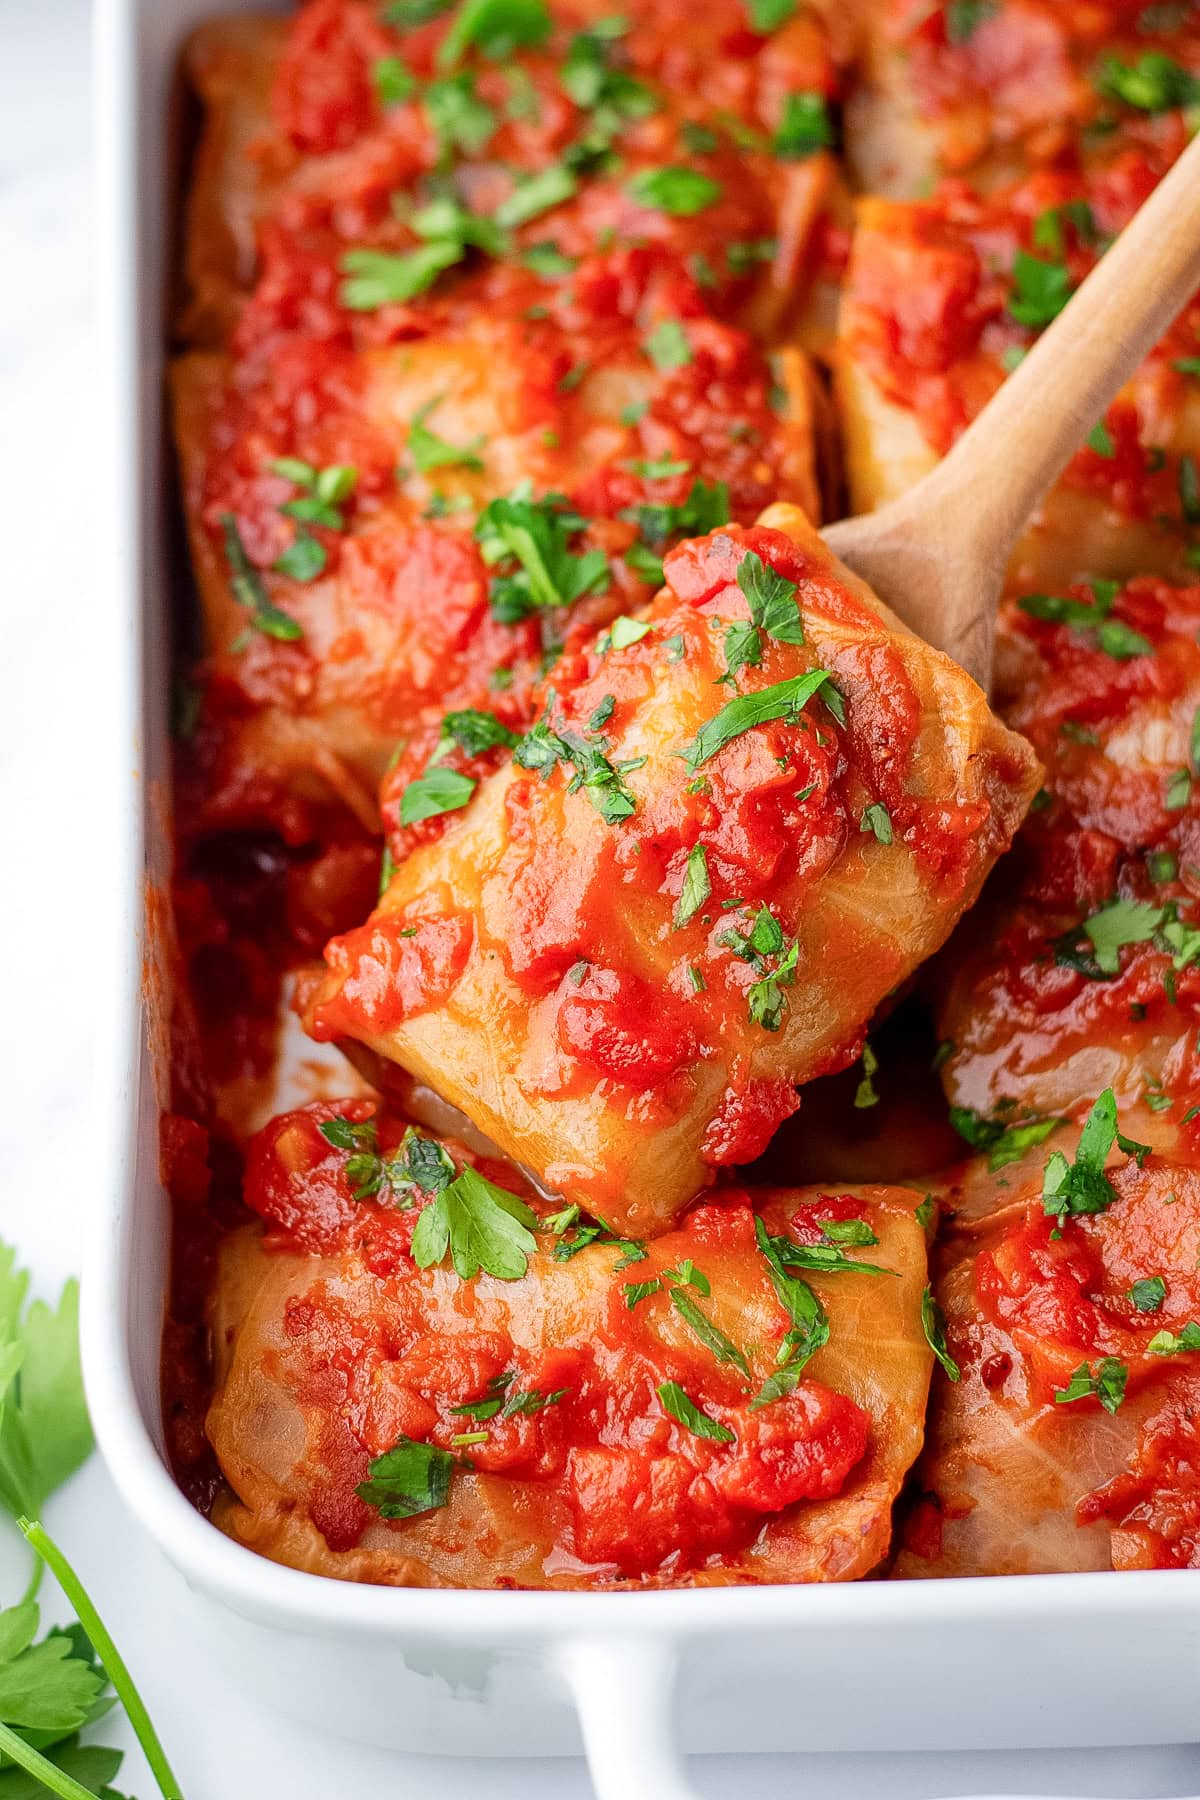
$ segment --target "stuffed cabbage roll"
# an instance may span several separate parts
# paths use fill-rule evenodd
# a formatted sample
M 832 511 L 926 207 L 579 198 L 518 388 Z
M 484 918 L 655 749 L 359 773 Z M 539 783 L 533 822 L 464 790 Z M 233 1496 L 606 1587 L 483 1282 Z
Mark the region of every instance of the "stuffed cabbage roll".
M 1099 580 L 1005 602 L 999 640 L 997 705 L 1010 724 L 1025 733 L 1045 763 L 1047 787 L 987 896 L 948 949 L 942 970 L 939 1024 L 946 1045 L 941 1076 L 952 1102 L 990 1117 L 1014 1106 L 1042 1115 L 1073 1111 L 1111 1085 L 1124 1106 L 1147 1094 L 1159 1108 L 1182 1110 L 1200 1087 L 1200 726 L 1200 590 L 1140 577 L 1124 586 Z
M 1151 1111 L 1118 1115 L 1111 1093 L 1104 1094 L 1085 1122 L 1044 1136 L 1015 1127 L 940 1196 L 950 1210 L 949 1231 L 939 1246 L 936 1290 L 945 1318 L 944 1346 L 931 1400 L 929 1435 L 894 1572 L 902 1577 L 1200 1566 L 1200 1482 L 1196 1419 L 1200 1393 L 1200 1178 L 1194 1170 L 1198 1142 L 1194 1128 L 1172 1129 Z
M 250 1145 L 244 1194 L 267 1224 L 234 1232 L 221 1251 L 212 1319 L 218 1369 L 207 1429 L 230 1490 L 213 1513 L 223 1531 L 278 1562 L 340 1578 L 405 1585 L 564 1588 L 854 1579 L 875 1568 L 889 1547 L 891 1506 L 920 1445 L 931 1358 L 921 1323 L 926 1244 L 911 1192 L 885 1188 L 722 1193 L 653 1245 L 624 1241 L 520 1198 L 512 1171 L 473 1162 L 360 1102 L 309 1106 L 275 1120 Z
M 847 105 L 847 154 L 863 190 L 901 199 L 923 198 L 940 177 L 962 177 L 985 189 L 1056 161 L 1103 154 L 1116 140 L 1178 155 L 1189 140 L 1188 108 L 1200 83 L 1200 23 L 1192 6 L 1145 6 L 1125 0 L 994 0 L 958 4 L 924 0 L 874 0 L 864 9 L 867 23 L 863 76 Z
M 985 405 L 1165 172 L 1165 159 L 1129 148 L 1102 171 L 1085 176 L 1069 168 L 1045 169 L 985 197 L 949 183 L 930 199 L 906 204 L 871 198 L 860 203 L 834 354 L 853 510 L 867 512 L 904 492 L 936 464 Z M 1150 572 L 1186 577 L 1200 533 L 1200 302 L 1192 302 L 1094 428 L 1018 543 L 1010 565 L 1014 584 L 1038 590 L 1092 574 L 1123 578 Z
M 797 1104 L 796 1085 L 855 1059 L 873 1009 L 941 943 L 1014 833 L 1039 777 L 1029 748 L 995 721 L 977 687 L 956 665 L 909 632 L 830 553 L 800 513 L 781 505 L 752 530 L 722 529 L 668 554 L 665 589 L 641 618 L 623 618 L 550 670 L 539 722 L 516 742 L 485 716 L 446 720 L 446 742 L 400 796 L 396 870 L 373 917 L 326 947 L 327 977 L 307 996 L 306 1023 L 317 1039 L 354 1039 L 429 1084 L 544 1186 L 622 1230 L 660 1231 L 720 1166 L 751 1161 Z M 478 777 L 460 739 L 494 765 Z
M 304 308 L 310 330 L 329 328 L 331 288 L 346 273 L 389 283 L 387 322 L 398 325 L 410 294 L 394 264 L 421 240 L 408 221 L 420 204 L 451 188 L 482 221 L 477 234 L 434 261 L 440 270 L 462 260 L 493 217 L 549 269 L 554 258 L 588 256 L 603 238 L 655 242 L 679 260 L 695 257 L 713 301 L 776 333 L 803 324 L 838 267 L 837 220 L 844 190 L 835 156 L 836 108 L 858 26 L 839 6 L 797 5 L 777 27 L 752 32 L 741 0 L 717 0 L 685 14 L 678 0 L 652 0 L 621 19 L 601 0 L 563 0 L 526 9 L 519 29 L 507 39 L 448 6 L 416 25 L 362 0 L 311 0 L 289 21 L 243 17 L 209 21 L 190 39 L 183 68 L 204 112 L 188 219 L 187 296 L 180 324 L 185 340 L 205 347 L 258 334 Z

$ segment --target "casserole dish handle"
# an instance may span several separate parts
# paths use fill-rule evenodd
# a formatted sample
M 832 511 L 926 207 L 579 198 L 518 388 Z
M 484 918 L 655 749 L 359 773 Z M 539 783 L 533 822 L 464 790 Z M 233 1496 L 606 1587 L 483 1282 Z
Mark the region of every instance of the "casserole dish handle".
M 628 1800 L 632 1794 L 654 1795 L 654 1800 L 699 1800 L 698 1792 L 688 1782 L 684 1756 L 677 1743 L 673 1717 L 678 1653 L 673 1643 L 655 1636 L 632 1638 L 624 1634 L 598 1635 L 571 1639 L 557 1651 L 556 1662 L 577 1707 L 587 1761 L 597 1800 Z

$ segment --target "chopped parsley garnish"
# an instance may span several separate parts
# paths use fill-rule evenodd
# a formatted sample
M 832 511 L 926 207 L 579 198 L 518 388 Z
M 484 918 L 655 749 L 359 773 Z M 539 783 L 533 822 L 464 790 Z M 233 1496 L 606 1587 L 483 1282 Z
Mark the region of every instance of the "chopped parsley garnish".
M 603 590 L 610 576 L 605 552 L 595 549 L 579 555 L 570 551 L 570 539 L 582 529 L 585 521 L 570 510 L 562 496 L 550 493 L 534 501 L 528 483 L 522 483 L 511 495 L 493 500 L 481 514 L 474 531 L 486 563 L 501 570 L 493 582 L 489 601 L 494 616 L 503 623 L 515 624 L 540 608 L 567 607 L 587 593 Z
M 712 891 L 707 862 L 707 851 L 703 843 L 696 843 L 689 852 L 686 865 L 684 881 L 679 900 L 674 911 L 673 922 L 676 928 L 686 925 L 704 905 L 711 896 Z
M 780 1399 L 793 1392 L 812 1356 L 828 1342 L 830 1333 L 827 1315 L 819 1299 L 807 1282 L 790 1273 L 788 1265 L 799 1248 L 790 1238 L 771 1236 L 760 1216 L 755 1217 L 755 1232 L 757 1245 L 766 1262 L 769 1279 L 792 1324 L 777 1352 L 777 1368 L 749 1404 L 753 1410 Z
M 748 20 L 755 32 L 764 35 L 772 33 L 793 17 L 797 10 L 798 0 L 745 0 Z
M 949 1110 L 949 1123 L 972 1149 L 988 1152 L 988 1167 L 993 1172 L 1019 1159 L 1025 1151 L 1042 1143 L 1062 1121 L 1056 1117 L 1027 1120 L 1014 1124 L 1006 1124 L 1003 1119 L 986 1117 L 964 1107 L 952 1106 Z
M 744 275 L 759 264 L 773 261 L 778 249 L 777 238 L 765 238 L 731 242 L 726 247 L 726 260 L 732 274 L 739 276 Z
M 920 1312 L 922 1329 L 926 1340 L 935 1357 L 949 1380 L 955 1383 L 961 1379 L 961 1369 L 948 1349 L 944 1316 L 931 1286 L 927 1284 L 922 1293 Z
M 782 118 L 772 140 L 772 150 L 780 160 L 803 160 L 832 145 L 835 140 L 832 120 L 825 97 L 817 91 L 790 92 L 786 99 Z
M 441 67 L 453 67 L 470 47 L 491 60 L 505 61 L 518 49 L 536 47 L 544 43 L 551 31 L 551 19 L 544 0 L 463 0 L 454 21 L 438 49 L 437 60 Z
M 628 185 L 628 191 L 635 203 L 649 210 L 659 210 L 674 216 L 693 216 L 706 209 L 722 196 L 722 185 L 688 165 L 669 165 L 638 171 Z
M 400 57 L 392 55 L 378 58 L 372 66 L 372 79 L 377 97 L 381 106 L 388 108 L 401 104 L 413 96 L 416 86 L 415 77 Z
M 763 654 L 763 633 L 779 642 L 796 645 L 805 643 L 803 627 L 796 595 L 796 583 L 777 573 L 753 550 L 746 552 L 738 566 L 737 581 L 749 607 L 751 623 L 736 622 L 728 627 L 724 635 L 724 652 L 728 677 L 732 678 L 744 666 L 761 666 Z
M 1115 1142 L 1126 1155 L 1134 1157 L 1140 1167 L 1149 1153 L 1149 1147 L 1127 1138 L 1119 1132 L 1114 1091 L 1109 1087 L 1097 1099 L 1082 1129 L 1073 1165 L 1061 1151 L 1054 1151 L 1046 1163 L 1043 1182 L 1043 1208 L 1045 1213 L 1062 1221 L 1068 1216 L 1102 1214 L 1115 1202 L 1117 1195 L 1105 1172 L 1106 1162 Z
M 1036 247 L 1048 250 L 1060 258 L 1066 249 L 1065 225 L 1070 224 L 1080 245 L 1095 243 L 1098 234 L 1095 218 L 1090 206 L 1086 201 L 1076 200 L 1045 209 L 1034 221 L 1033 240 Z
M 327 562 L 327 555 L 324 547 L 317 538 L 301 527 L 297 531 L 292 543 L 283 551 L 272 566 L 274 570 L 292 579 L 305 583 L 312 581 L 324 572 Z
M 556 730 L 547 718 L 536 723 L 514 749 L 514 759 L 518 765 L 537 774 L 545 782 L 560 762 L 574 770 L 567 784 L 567 793 L 582 791 L 606 823 L 615 824 L 632 816 L 636 809 L 636 799 L 623 780 L 624 775 L 643 765 L 645 758 L 630 759 L 614 765 L 607 756 L 608 741 L 601 737 L 592 742 L 564 727 Z
M 552 279 L 572 273 L 577 265 L 577 259 L 565 255 L 553 241 L 546 240 L 526 247 L 520 254 L 520 261 L 534 273 L 546 279 Z
M 400 1519 L 439 1509 L 448 1503 L 451 1477 L 457 1462 L 451 1453 L 437 1446 L 402 1436 L 394 1447 L 369 1463 L 368 1479 L 356 1488 L 357 1495 L 385 1519 Z
M 712 1321 L 680 1287 L 673 1285 L 670 1289 L 671 1304 L 684 1322 L 703 1345 L 711 1352 L 718 1362 L 735 1366 L 746 1376 L 750 1375 L 749 1365 L 744 1354 L 720 1328 Z
M 560 1402 L 571 1389 L 565 1388 L 546 1394 L 537 1389 L 515 1390 L 512 1385 L 516 1378 L 515 1371 L 509 1370 L 493 1378 L 488 1382 L 486 1395 L 479 1400 L 454 1406 L 450 1410 L 454 1416 L 465 1416 L 484 1424 L 498 1416 L 503 1421 L 516 1416 L 530 1416 Z
M 966 43 L 978 28 L 998 12 L 998 0 L 951 0 L 945 10 L 945 22 L 947 41 L 957 46 Z
M 442 741 L 452 741 L 469 756 L 477 756 L 495 748 L 512 748 L 520 741 L 518 734 L 511 730 L 492 714 L 478 709 L 464 709 L 446 714 L 442 723 Z
M 618 22 L 610 19 L 598 21 L 588 30 L 578 33 L 572 40 L 558 77 L 562 87 L 577 106 L 593 112 L 595 129 L 601 136 L 614 135 L 628 119 L 646 117 L 659 109 L 659 99 L 645 83 L 613 63 L 613 51 L 609 33 L 603 28 Z
M 675 536 L 702 536 L 728 522 L 730 517 L 728 484 L 722 481 L 709 485 L 698 479 L 693 484 L 685 501 L 679 505 L 641 504 L 623 510 L 620 516 L 636 524 L 642 537 L 657 547 Z
M 1115 446 L 1106 422 L 1103 418 L 1093 427 L 1086 440 L 1087 448 L 1109 461 L 1115 457 Z
M 1182 374 L 1200 379 L 1200 356 L 1176 359 L 1172 363 L 1172 367 Z
M 860 821 L 860 833 L 871 833 L 881 845 L 888 846 L 893 843 L 893 827 L 889 810 L 881 803 L 875 802 L 865 808 Z
M 523 1201 L 488 1180 L 466 1165 L 455 1179 L 441 1188 L 420 1214 L 413 1234 L 412 1255 L 419 1267 L 426 1268 L 442 1263 L 448 1249 L 455 1269 L 461 1280 L 471 1279 L 482 1270 L 500 1279 L 516 1280 L 527 1274 L 528 1257 L 536 1247 L 533 1232 L 538 1226 L 537 1217 Z
M 1200 470 L 1194 457 L 1190 454 L 1184 454 L 1179 457 L 1177 484 L 1183 518 L 1190 525 L 1200 524 Z
M 1116 100 L 1134 109 L 1153 114 L 1195 105 L 1200 101 L 1200 81 L 1162 51 L 1148 49 L 1132 64 L 1110 53 L 1102 58 L 1095 79 L 1097 90 L 1104 97 Z
M 693 774 L 736 737 L 760 724 L 778 719 L 794 724 L 798 721 L 808 700 L 819 694 L 840 723 L 845 719 L 842 700 L 829 670 L 814 669 L 805 674 L 732 699 L 701 727 L 692 741 L 680 754 Z
M 250 560 L 243 545 L 234 516 L 225 512 L 220 518 L 226 558 L 229 567 L 231 590 L 235 598 L 250 614 L 250 623 L 253 628 L 278 641 L 297 641 L 303 637 L 303 628 L 298 621 L 270 600 L 260 571 Z
M 503 252 L 505 237 L 492 220 L 472 213 L 449 197 L 438 198 L 414 214 L 410 222 L 417 235 L 425 240 L 417 249 L 399 254 L 363 248 L 351 249 L 343 255 L 339 268 L 348 279 L 341 285 L 341 303 L 350 310 L 371 311 L 388 304 L 406 303 L 430 287 L 441 273 L 464 259 L 472 247 L 494 256 Z
M 612 650 L 624 649 L 642 640 L 652 632 L 653 628 L 647 621 L 634 618 L 628 615 L 619 615 L 597 641 L 597 651 L 602 657 Z
M 1082 930 L 1093 945 L 1096 965 L 1105 975 L 1116 975 L 1120 965 L 1119 952 L 1123 946 L 1151 941 L 1166 917 L 1166 909 L 1150 904 L 1118 898 L 1082 922 Z
M 1146 1346 L 1148 1353 L 1160 1356 L 1165 1356 L 1200 1350 L 1200 1323 L 1192 1322 L 1186 1323 L 1179 1334 L 1164 1330 L 1155 1334 Z
M 1128 1373 L 1127 1365 L 1112 1357 L 1104 1357 L 1097 1363 L 1094 1375 L 1088 1361 L 1083 1361 L 1073 1373 L 1067 1387 L 1055 1391 L 1054 1397 L 1056 1404 L 1066 1404 L 1089 1398 L 1096 1398 L 1108 1414 L 1115 1414 L 1124 1400 Z
M 420 1194 L 434 1194 L 454 1179 L 454 1163 L 441 1145 L 408 1127 L 396 1152 L 388 1158 L 379 1153 L 376 1119 L 355 1122 L 339 1116 L 320 1123 L 320 1134 L 332 1147 L 348 1152 L 345 1173 L 354 1201 L 376 1200 L 383 1204 L 386 1200 L 401 1210 L 408 1210 Z
M 424 91 L 422 103 L 429 125 L 438 143 L 440 168 L 446 170 L 457 152 L 467 156 L 477 155 L 485 148 L 496 130 L 498 122 L 495 112 L 478 96 L 474 74 L 466 72 L 432 81 Z
M 1160 1275 L 1136 1280 L 1127 1291 L 1127 1296 L 1136 1310 L 1142 1313 L 1151 1314 L 1159 1312 L 1165 1299 L 1166 1287 L 1165 1279 Z
M 466 807 L 478 785 L 476 779 L 461 772 L 433 764 L 404 788 L 400 805 L 400 824 L 405 827 Z
M 416 469 L 423 474 L 435 469 L 457 467 L 480 472 L 484 465 L 478 454 L 486 440 L 481 436 L 462 446 L 453 445 L 430 430 L 424 422 L 442 403 L 446 396 L 440 395 L 429 401 L 414 414 L 408 433 L 408 448 Z
M 1123 622 L 1110 616 L 1120 589 L 1118 582 L 1098 579 L 1091 583 L 1094 603 L 1083 602 L 1064 596 L 1041 594 L 1025 596 L 1018 601 L 1019 608 L 1029 616 L 1050 623 L 1093 632 L 1095 641 L 1099 648 L 1119 661 L 1154 653 L 1154 647 L 1146 638 Z
M 1040 331 L 1063 311 L 1071 295 L 1072 289 L 1069 269 L 1065 264 L 1046 261 L 1019 249 L 1012 264 L 1013 290 L 1007 307 L 1014 320 L 1031 330 Z
M 864 1043 L 861 1061 L 863 1072 L 854 1095 L 854 1105 L 856 1109 L 863 1110 L 878 1104 L 879 1096 L 874 1085 L 874 1076 L 878 1070 L 878 1058 L 869 1041 Z
M 552 164 L 520 181 L 508 198 L 497 207 L 493 215 L 495 223 L 503 229 L 515 228 L 553 209 L 574 196 L 578 186 L 575 176 L 562 163 Z
M 686 333 L 681 323 L 674 319 L 663 319 L 645 339 L 646 352 L 659 370 L 666 373 L 687 365 L 692 361 L 692 350 Z
M 763 905 L 755 916 L 748 935 L 733 927 L 720 934 L 716 941 L 754 969 L 757 977 L 748 988 L 747 997 L 750 1022 L 772 1032 L 780 1030 L 787 1002 L 784 989 L 794 984 L 799 951 L 798 940 L 787 940 L 782 927 L 767 906 Z
M 657 1392 L 660 1402 L 667 1413 L 698 1437 L 717 1442 L 731 1442 L 735 1440 L 735 1433 L 705 1412 L 692 1401 L 683 1388 L 676 1383 L 668 1381 L 658 1385 Z

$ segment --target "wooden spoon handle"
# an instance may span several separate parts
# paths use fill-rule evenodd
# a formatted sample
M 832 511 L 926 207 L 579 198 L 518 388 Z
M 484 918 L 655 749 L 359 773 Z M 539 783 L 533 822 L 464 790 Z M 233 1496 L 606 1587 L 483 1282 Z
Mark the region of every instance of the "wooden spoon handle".
M 926 518 L 931 504 L 948 507 L 974 541 L 976 555 L 992 556 L 1002 566 L 1031 513 L 1144 358 L 1200 285 L 1200 136 L 1156 188 L 1059 315 L 925 483 L 921 509 Z

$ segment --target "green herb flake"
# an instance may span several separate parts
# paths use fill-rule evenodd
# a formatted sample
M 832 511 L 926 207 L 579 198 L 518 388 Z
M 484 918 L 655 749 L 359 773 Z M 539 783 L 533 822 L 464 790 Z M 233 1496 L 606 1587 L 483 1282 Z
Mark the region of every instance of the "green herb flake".
M 478 784 L 475 779 L 458 771 L 435 765 L 407 785 L 401 797 L 400 824 L 405 827 L 466 807 Z
M 735 1442 L 735 1433 L 696 1405 L 681 1386 L 669 1381 L 658 1385 L 657 1394 L 665 1412 L 697 1437 L 717 1442 Z
M 402 1436 L 393 1448 L 370 1462 L 367 1480 L 356 1487 L 356 1494 L 385 1519 L 403 1519 L 441 1508 L 448 1503 L 451 1477 L 456 1465 L 455 1459 L 449 1452 L 434 1445 Z
M 1128 1367 L 1114 1357 L 1104 1357 L 1098 1362 L 1094 1375 L 1088 1362 L 1083 1361 L 1073 1373 L 1066 1388 L 1054 1391 L 1055 1404 L 1067 1404 L 1094 1397 L 1109 1414 L 1115 1414 L 1123 1402 L 1128 1376 Z
M 706 209 L 722 196 L 722 185 L 688 165 L 670 165 L 640 170 L 630 181 L 628 191 L 635 203 L 649 210 L 659 210 L 678 217 L 693 216 Z
M 693 774 L 735 738 L 760 724 L 777 719 L 797 724 L 807 702 L 819 694 L 837 719 L 842 710 L 841 697 L 828 670 L 814 669 L 805 674 L 732 699 L 701 727 L 692 741 L 680 754 Z
M 921 1324 L 925 1339 L 948 1379 L 954 1383 L 961 1379 L 960 1367 L 950 1352 L 947 1343 L 945 1322 L 942 1310 L 935 1297 L 931 1286 L 927 1284 L 923 1290 L 920 1309 Z
M 702 843 L 698 843 L 689 851 L 682 890 L 673 915 L 673 923 L 676 928 L 680 928 L 688 923 L 711 897 L 712 891 L 708 868 L 706 847 Z
M 1127 1292 L 1127 1296 L 1136 1310 L 1145 1314 L 1153 1314 L 1160 1310 L 1164 1301 L 1166 1292 L 1166 1281 L 1161 1275 L 1136 1280 Z
M 786 98 L 782 117 L 772 140 L 772 152 L 781 160 L 793 161 L 806 159 L 835 144 L 835 135 L 827 101 L 818 91 L 790 92 Z
M 659 323 L 645 340 L 645 350 L 660 372 L 668 373 L 691 363 L 692 351 L 686 332 L 679 320 L 665 319 Z

